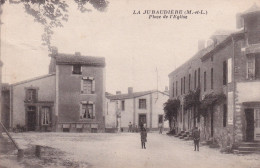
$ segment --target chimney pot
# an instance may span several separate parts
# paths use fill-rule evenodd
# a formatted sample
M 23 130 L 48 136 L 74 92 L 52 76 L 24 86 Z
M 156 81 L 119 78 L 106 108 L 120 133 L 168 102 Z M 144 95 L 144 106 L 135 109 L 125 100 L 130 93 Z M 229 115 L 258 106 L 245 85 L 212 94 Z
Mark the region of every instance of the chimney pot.
M 75 56 L 81 56 L 81 53 L 79 52 L 75 52 Z
M 128 94 L 133 94 L 133 87 L 128 87 Z

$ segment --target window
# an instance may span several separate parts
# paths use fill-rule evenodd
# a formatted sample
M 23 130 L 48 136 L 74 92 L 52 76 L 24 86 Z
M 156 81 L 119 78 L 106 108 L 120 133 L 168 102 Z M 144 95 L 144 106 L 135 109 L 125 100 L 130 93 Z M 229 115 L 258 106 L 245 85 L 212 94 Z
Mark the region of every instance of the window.
M 42 119 L 42 125 L 49 125 L 50 121 L 50 108 L 48 107 L 43 107 L 42 110 L 42 117 L 41 115 Z
M 213 78 L 213 68 L 211 68 L 211 89 L 213 89 L 213 81 L 214 83 Z
M 198 86 L 200 89 L 200 68 L 198 68 Z
M 254 58 L 252 57 L 248 57 L 247 64 L 247 78 L 252 80 L 253 79 L 255 78 L 255 71 L 254 62 Z
M 211 62 L 213 62 L 213 56 L 211 56 Z
M 183 88 L 184 92 L 185 95 L 185 82 L 186 84 L 185 80 L 186 80 L 184 76 Z
M 121 110 L 124 111 L 125 109 L 125 101 L 123 101 L 125 100 L 121 101 Z
M 173 90 L 172 88 L 173 92 L 172 91 L 173 94 L 173 98 L 175 96 L 174 93 L 175 92 L 174 83 L 173 84 Z
M 85 103 L 82 103 L 81 108 L 81 114 L 80 118 L 83 119 L 95 119 L 95 115 L 94 104 L 89 102 Z
M 94 78 L 90 77 L 83 77 L 82 80 L 81 89 L 81 93 L 86 94 L 93 94 L 95 91 L 95 82 Z
M 163 122 L 163 115 L 159 115 L 158 118 L 158 124 L 162 124 Z
M 181 96 L 183 93 L 183 78 L 181 78 Z
M 189 92 L 191 89 L 190 85 L 191 83 L 191 74 L 189 74 Z
M 223 85 L 226 85 L 227 83 L 227 63 L 225 60 L 223 63 Z
M 72 75 L 73 74 L 82 74 L 81 69 L 81 65 L 73 65 Z
M 146 109 L 146 99 L 139 99 L 139 109 Z
M 206 80 L 207 82 L 206 77 L 206 70 L 204 73 L 204 90 L 205 92 L 207 88 L 206 85 Z
M 26 92 L 26 100 L 31 102 L 35 102 L 36 100 L 36 89 L 27 89 Z
M 176 96 L 178 96 L 178 81 L 176 81 Z
M 225 103 L 223 106 L 223 127 L 226 127 L 227 119 L 227 106 Z
M 194 89 L 196 89 L 197 85 L 197 71 L 195 69 L 194 76 Z

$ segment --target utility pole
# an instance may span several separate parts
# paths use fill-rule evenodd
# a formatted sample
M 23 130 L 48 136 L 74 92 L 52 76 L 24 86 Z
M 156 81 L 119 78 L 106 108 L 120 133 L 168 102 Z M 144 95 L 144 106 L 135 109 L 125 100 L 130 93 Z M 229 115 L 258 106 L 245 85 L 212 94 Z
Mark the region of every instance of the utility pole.
M 2 13 L 2 6 L 0 3 L 0 122 L 2 122 L 2 68 L 3 64 L 1 60 L 1 51 L 2 49 L 1 46 L 2 48 L 1 43 L 1 29 L 2 23 L 1 19 Z M 0 137 L 2 137 L 2 127 L 0 127 Z

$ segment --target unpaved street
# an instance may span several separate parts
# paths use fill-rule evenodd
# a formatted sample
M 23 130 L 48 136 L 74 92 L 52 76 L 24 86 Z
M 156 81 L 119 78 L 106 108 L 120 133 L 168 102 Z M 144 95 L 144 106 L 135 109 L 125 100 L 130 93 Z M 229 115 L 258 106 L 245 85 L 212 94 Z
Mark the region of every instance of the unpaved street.
M 141 149 L 140 136 L 138 133 L 105 134 L 67 133 L 20 133 L 18 134 L 12 134 L 20 146 L 25 149 L 33 145 L 39 145 L 48 146 L 59 150 L 65 153 L 64 157 L 69 160 L 79 163 L 87 163 L 85 164 L 79 164 L 79 167 L 88 167 L 103 168 L 107 167 L 116 168 L 144 168 L 142 167 L 150 168 L 167 167 L 186 168 L 190 167 L 197 168 L 197 167 L 204 168 L 222 167 L 229 168 L 260 168 L 260 155 L 255 154 L 251 155 L 245 155 L 221 154 L 217 149 L 211 149 L 206 146 L 202 146 L 199 153 L 194 151 L 192 141 L 184 141 L 174 137 L 170 137 L 164 134 L 160 135 L 156 133 L 148 133 L 148 138 L 147 149 Z

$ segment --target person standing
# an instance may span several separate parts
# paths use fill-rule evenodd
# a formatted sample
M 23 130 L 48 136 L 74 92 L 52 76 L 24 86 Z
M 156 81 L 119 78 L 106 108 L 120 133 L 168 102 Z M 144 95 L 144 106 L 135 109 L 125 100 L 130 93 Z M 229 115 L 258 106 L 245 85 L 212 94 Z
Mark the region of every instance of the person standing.
M 159 123 L 159 134 L 162 134 L 163 130 L 163 124 L 161 123 Z
M 132 125 L 130 121 L 128 126 L 129 126 L 128 132 L 132 132 Z
M 197 127 L 195 127 L 192 134 L 193 134 L 194 146 L 194 150 L 195 152 L 197 148 L 197 151 L 199 151 L 199 146 L 200 136 L 200 132 Z
M 143 148 L 146 149 L 145 143 L 147 142 L 147 132 L 144 126 L 142 124 L 140 127 L 141 142 L 142 150 Z

